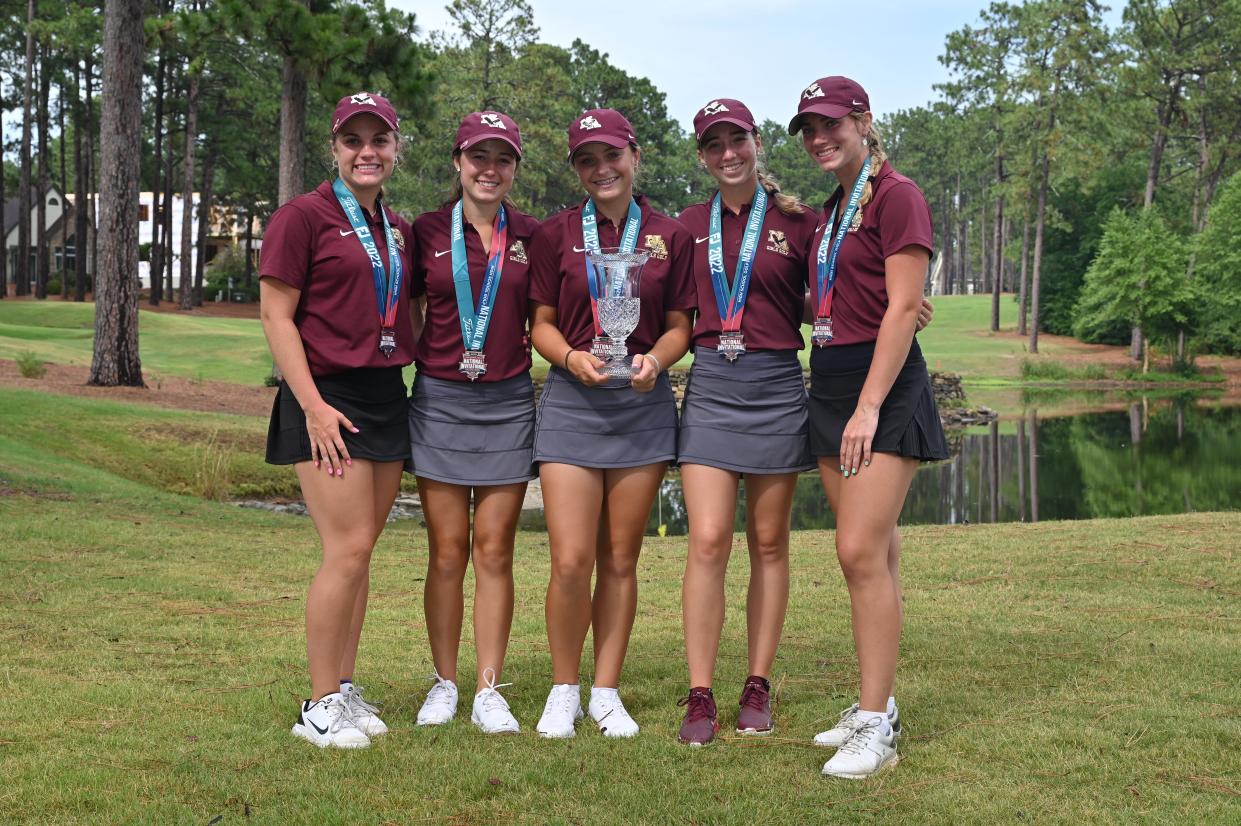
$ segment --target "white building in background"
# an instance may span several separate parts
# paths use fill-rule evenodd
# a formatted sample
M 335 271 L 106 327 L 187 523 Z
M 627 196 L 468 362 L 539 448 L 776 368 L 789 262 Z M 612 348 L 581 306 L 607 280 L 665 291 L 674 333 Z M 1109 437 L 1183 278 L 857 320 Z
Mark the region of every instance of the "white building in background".
M 167 209 L 171 210 L 172 272 L 174 287 L 180 287 L 181 234 L 185 203 L 180 194 L 174 194 L 170 202 L 164 202 L 163 196 L 158 216 L 155 209 L 155 193 L 141 191 L 137 205 L 140 252 L 138 275 L 142 289 L 151 286 L 150 249 L 157 220 Z M 74 237 L 74 195 L 62 193 L 52 185 L 45 193 L 46 224 L 50 249 L 50 277 L 59 278 L 61 271 L 73 271 L 78 246 Z M 205 261 L 209 263 L 220 251 L 234 244 L 244 243 L 245 223 L 243 214 L 236 215 L 217 205 L 212 208 L 206 239 Z M 19 210 L 18 198 L 12 197 L 4 203 L 3 232 L 10 281 L 15 277 L 18 248 Z M 198 240 L 198 217 L 199 193 L 192 193 L 191 264 L 196 260 Z M 35 244 L 37 236 L 37 218 L 36 203 L 33 197 L 29 217 L 31 252 L 31 282 L 35 279 Z M 261 224 L 256 218 L 253 248 L 256 252 L 260 247 Z M 95 271 L 94 261 L 88 259 L 87 272 L 93 278 Z M 89 243 L 84 245 L 86 255 L 90 254 Z
M 138 275 L 142 289 L 151 287 L 150 258 L 149 250 L 154 237 L 156 224 L 166 210 L 171 210 L 171 232 L 172 276 L 174 286 L 179 289 L 181 274 L 181 238 L 185 201 L 179 193 L 173 193 L 170 203 L 160 194 L 160 208 L 157 215 L 155 208 L 155 192 L 139 192 L 138 212 L 139 244 L 141 249 Z M 243 243 L 245 229 L 244 216 L 234 216 L 231 212 L 216 205 L 212 207 L 206 239 L 205 262 L 209 263 L 219 252 L 235 243 Z M 195 192 L 191 194 L 191 231 L 190 248 L 191 278 L 198 245 L 198 208 L 200 201 L 199 193 Z M 74 197 L 70 195 L 68 199 L 71 205 Z

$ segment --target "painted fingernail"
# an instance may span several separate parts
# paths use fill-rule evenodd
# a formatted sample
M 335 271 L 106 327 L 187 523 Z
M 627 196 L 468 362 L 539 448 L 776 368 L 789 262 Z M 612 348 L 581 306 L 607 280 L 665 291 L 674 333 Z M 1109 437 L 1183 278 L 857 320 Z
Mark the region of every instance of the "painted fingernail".
M 843 471 L 843 474 L 844 478 L 848 478 L 850 474 L 849 473 L 848 471 Z
M 856 467 L 852 469 L 852 474 L 856 476 L 858 472 L 858 467 L 857 469 Z
M 346 462 L 347 465 L 351 467 L 352 465 L 352 461 L 351 459 L 347 459 Z
M 360 432 L 358 428 L 354 427 L 352 429 L 351 427 L 351 432 L 356 434 L 356 433 Z
M 869 467 L 871 461 L 867 460 L 862 464 L 866 467 Z
M 843 473 L 845 469 L 843 464 L 842 463 L 839 467 L 839 470 Z

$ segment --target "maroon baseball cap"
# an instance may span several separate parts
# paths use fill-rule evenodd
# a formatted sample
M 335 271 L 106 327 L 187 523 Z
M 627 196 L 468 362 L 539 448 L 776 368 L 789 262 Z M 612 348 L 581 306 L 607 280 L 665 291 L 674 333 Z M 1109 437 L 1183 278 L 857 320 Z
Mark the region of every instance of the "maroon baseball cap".
M 394 108 L 387 99 L 379 95 L 363 91 L 341 98 L 337 105 L 334 114 L 331 132 L 334 136 L 347 121 L 358 115 L 365 114 L 370 114 L 380 118 L 391 130 L 398 131 L 398 119 Z
M 749 132 L 755 131 L 755 123 L 753 115 L 745 104 L 735 99 L 720 98 L 711 101 L 697 112 L 693 120 L 693 126 L 695 134 L 697 140 L 701 141 L 705 133 L 714 125 L 721 122 L 734 124 Z
M 570 124 L 568 132 L 569 157 L 584 144 L 591 142 L 601 142 L 613 147 L 621 148 L 627 145 L 637 146 L 637 141 L 631 124 L 623 115 L 613 109 L 591 109 L 582 113 Z
M 522 155 L 520 131 L 515 121 L 505 114 L 495 111 L 483 111 L 470 113 L 462 120 L 454 140 L 454 153 L 462 151 L 469 146 L 485 140 L 496 139 L 508 143 L 515 151 L 519 160 Z
M 871 110 L 867 93 L 857 82 L 842 76 L 829 76 L 815 81 L 803 90 L 800 97 L 797 114 L 789 123 L 789 134 L 796 134 L 799 130 L 802 116 L 807 113 L 811 113 L 838 120 L 847 116 L 852 112 L 866 112 Z

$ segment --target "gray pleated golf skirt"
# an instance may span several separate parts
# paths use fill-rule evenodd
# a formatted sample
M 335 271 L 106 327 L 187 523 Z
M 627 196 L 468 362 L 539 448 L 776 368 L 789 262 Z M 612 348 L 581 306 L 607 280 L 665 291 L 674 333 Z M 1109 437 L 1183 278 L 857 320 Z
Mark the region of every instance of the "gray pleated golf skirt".
M 534 429 L 534 403 L 532 382 L 528 372 L 497 382 L 449 381 L 422 375 L 416 375 L 408 409 L 410 456 L 405 469 L 419 476 L 446 483 L 473 486 L 503 485 L 529 481 L 537 475 L 532 462 L 532 449 Z
M 553 462 L 593 468 L 615 468 L 634 467 L 676 460 L 676 400 L 666 373 L 660 373 L 653 390 L 641 394 L 622 381 L 599 387 L 587 387 L 561 368 L 553 367 L 549 371 L 538 405 L 534 447 L 535 462 Z
M 313 377 L 314 383 L 324 401 L 348 418 L 359 431 L 354 434 L 341 426 L 340 434 L 351 458 L 380 462 L 403 461 L 409 452 L 408 434 L 405 422 L 406 392 L 400 367 L 357 368 L 330 375 Z M 266 448 L 266 462 L 276 465 L 289 465 L 312 460 L 312 456 L 305 415 L 291 389 L 282 380 L 273 403 Z
M 779 474 L 806 471 L 816 466 L 809 452 L 806 390 L 797 350 L 747 352 L 731 364 L 711 347 L 696 347 L 681 411 L 677 458 L 680 464 L 700 464 L 744 474 Z
M 915 337 L 905 361 L 880 409 L 877 430 L 872 440 L 872 451 L 927 461 L 945 460 L 949 455 L 946 439 L 935 402 L 926 365 Z M 812 378 L 809 403 L 811 454 L 815 456 L 838 456 L 844 428 L 854 413 L 873 358 L 875 342 L 815 348 L 810 360 Z

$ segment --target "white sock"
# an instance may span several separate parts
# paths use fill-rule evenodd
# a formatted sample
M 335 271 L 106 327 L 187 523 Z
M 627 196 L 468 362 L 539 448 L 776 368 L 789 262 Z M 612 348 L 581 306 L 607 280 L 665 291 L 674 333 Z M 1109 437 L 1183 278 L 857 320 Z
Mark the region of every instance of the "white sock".
M 886 713 L 889 720 L 895 717 L 897 709 L 895 698 L 892 696 L 888 697 Z
M 874 719 L 878 719 L 880 723 L 879 727 L 882 734 L 887 735 L 891 732 L 890 719 L 885 711 L 873 711 L 860 709 L 857 713 L 860 720 L 864 722 Z
M 603 700 L 618 699 L 618 688 L 599 687 L 591 685 L 591 701 L 598 699 Z

